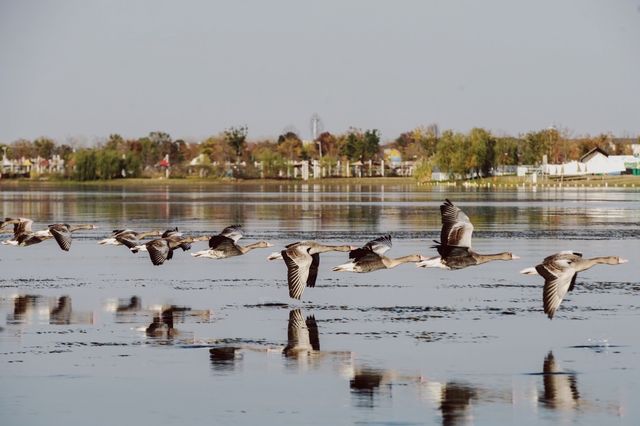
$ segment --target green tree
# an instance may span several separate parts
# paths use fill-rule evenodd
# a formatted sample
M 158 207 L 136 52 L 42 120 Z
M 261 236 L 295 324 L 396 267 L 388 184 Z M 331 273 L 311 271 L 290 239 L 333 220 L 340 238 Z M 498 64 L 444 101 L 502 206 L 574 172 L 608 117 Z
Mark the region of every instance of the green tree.
M 33 142 L 35 153 L 38 156 L 45 159 L 50 159 L 54 152 L 55 146 L 55 142 L 48 138 L 44 137 L 40 137 Z
M 231 127 L 225 130 L 224 135 L 225 140 L 229 146 L 233 149 L 236 157 L 236 163 L 239 164 L 242 155 L 246 147 L 246 140 L 248 132 L 247 126 L 241 126 L 239 127 Z
M 124 165 L 120 155 L 117 151 L 109 149 L 103 149 L 96 152 L 96 174 L 101 179 L 108 180 L 117 178 L 121 176 L 121 171 Z
M 543 156 L 549 154 L 551 141 L 549 131 L 543 130 L 544 131 L 530 132 L 525 135 L 523 143 L 522 161 L 526 164 L 537 165 L 542 164 Z
M 97 158 L 95 150 L 91 149 L 81 149 L 76 151 L 73 158 L 75 165 L 75 175 L 77 180 L 84 181 L 93 180 L 97 179 Z
M 495 147 L 495 140 L 491 134 L 487 130 L 480 128 L 475 128 L 470 131 L 468 138 L 469 148 L 467 151 L 467 156 L 466 167 L 469 172 L 474 172 L 478 175 L 483 176 L 488 176 L 494 163 Z
M 301 140 L 296 133 L 290 131 L 283 134 L 278 137 L 277 150 L 280 154 L 283 157 L 293 161 L 297 161 L 301 159 L 303 155 L 303 144 Z

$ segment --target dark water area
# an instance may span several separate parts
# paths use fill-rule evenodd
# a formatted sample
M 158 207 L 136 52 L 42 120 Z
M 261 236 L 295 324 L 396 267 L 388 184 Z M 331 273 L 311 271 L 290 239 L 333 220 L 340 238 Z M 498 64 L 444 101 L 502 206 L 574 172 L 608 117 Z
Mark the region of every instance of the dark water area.
M 94 223 L 98 229 L 75 233 L 70 252 L 62 252 L 53 240 L 29 247 L 0 246 L 0 423 L 4 425 L 74 424 L 170 424 L 190 422 L 213 424 L 506 424 L 637 424 L 640 414 L 639 278 L 640 192 L 618 189 L 484 191 L 424 188 L 413 185 L 244 185 L 234 186 L 55 187 L 1 188 L 0 201 L 2 217 L 32 217 L 35 230 L 55 222 Z M 521 259 L 487 264 L 456 271 L 417 268 L 412 264 L 366 274 L 334 273 L 330 268 L 346 261 L 345 253 L 323 253 L 316 287 L 306 289 L 301 302 L 288 298 L 285 263 L 265 260 L 268 254 L 299 238 L 358 245 L 382 234 L 392 233 L 391 257 L 416 253 L 435 256 L 431 244 L 440 234 L 439 206 L 446 197 L 462 208 L 474 223 L 474 248 L 482 254 L 510 250 Z M 132 254 L 125 247 L 97 245 L 115 228 L 162 229 L 175 226 L 189 235 L 210 235 L 235 222 L 245 225 L 244 244 L 264 239 L 274 244 L 273 249 L 257 249 L 245 255 L 222 260 L 195 258 L 180 250 L 163 266 L 153 266 L 146 253 Z M 566 297 L 552 322 L 542 312 L 542 278 L 517 273 L 552 253 L 569 249 L 580 251 L 587 257 L 617 255 L 630 259 L 626 265 L 600 265 L 579 274 L 576 288 Z M 197 242 L 191 251 L 206 249 L 207 242 Z

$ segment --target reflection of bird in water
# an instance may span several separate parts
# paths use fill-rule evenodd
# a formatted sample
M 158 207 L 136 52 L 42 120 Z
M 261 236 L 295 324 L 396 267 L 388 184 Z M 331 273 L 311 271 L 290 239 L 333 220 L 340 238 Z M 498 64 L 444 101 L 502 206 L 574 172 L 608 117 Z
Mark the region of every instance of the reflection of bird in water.
M 440 241 L 434 241 L 437 245 L 432 247 L 437 249 L 439 256 L 430 258 L 417 264 L 420 267 L 434 267 L 446 269 L 460 269 L 496 260 L 509 260 L 520 258 L 509 252 L 485 255 L 474 252 L 471 248 L 471 240 L 474 227 L 466 214 L 447 199 L 440 207 L 442 224 Z
M 50 312 L 49 319 L 50 317 L 50 324 L 94 324 L 94 316 L 93 312 L 78 312 L 72 310 L 71 297 L 67 296 L 63 296 L 58 299 L 57 304 Z
M 35 295 L 19 295 L 14 298 L 14 308 L 13 313 L 7 315 L 7 323 L 22 323 L 28 321 L 28 316 L 31 311 L 34 311 L 38 304 L 45 299 L 41 296 Z
M 442 424 L 445 426 L 452 425 L 469 424 L 473 424 L 473 418 L 469 410 L 472 399 L 476 398 L 477 394 L 476 389 L 468 385 L 454 382 L 448 382 L 443 386 L 440 407 L 442 415 Z
M 141 304 L 141 299 L 137 296 L 132 296 L 127 302 L 123 303 L 119 303 L 116 309 L 116 313 L 127 313 L 140 311 L 142 307 Z
M 15 318 L 17 318 L 25 314 L 28 311 L 26 310 L 35 308 L 38 302 L 41 298 L 41 296 L 35 295 L 21 295 L 14 298 L 14 310 L 13 314 Z
M 550 351 L 545 358 L 543 365 L 543 382 L 544 390 L 540 397 L 540 402 L 547 408 L 562 410 L 571 410 L 578 407 L 580 396 L 577 387 L 577 379 L 575 374 L 562 372 L 556 363 L 553 353 Z
M 130 229 L 121 229 L 119 230 L 113 230 L 112 236 L 108 238 L 99 241 L 98 244 L 103 245 L 123 245 L 130 249 L 138 245 L 139 245 L 140 240 L 150 237 L 161 236 L 161 232 L 156 230 L 139 232 L 134 231 Z
M 270 260 L 283 259 L 287 267 L 287 273 L 289 292 L 289 297 L 300 300 L 305 287 L 315 287 L 320 259 L 318 254 L 333 251 L 347 252 L 354 249 L 354 247 L 345 245 L 341 246 L 324 245 L 314 241 L 303 241 L 287 245 L 285 250 L 273 253 L 267 258 Z
M 211 365 L 213 369 L 220 371 L 230 371 L 234 370 L 236 366 L 236 362 L 242 358 L 241 348 L 234 346 L 222 346 L 209 349 Z
M 597 264 L 605 264 L 614 265 L 626 263 L 626 259 L 612 256 L 583 259 L 581 253 L 569 251 L 563 251 L 547 257 L 546 257 L 541 264 L 521 270 L 520 273 L 533 275 L 540 274 L 545 280 L 543 295 L 543 301 L 544 311 L 551 320 L 566 294 L 574 288 L 576 281 L 577 273 L 588 269 Z
M 208 321 L 211 313 L 209 310 L 194 310 L 189 307 L 170 305 L 171 306 L 163 307 L 159 312 L 154 315 L 152 323 L 145 329 L 147 336 L 159 338 L 172 338 L 182 333 L 174 327 L 174 322 L 184 322 L 186 316 L 199 317 Z
M 288 334 L 287 344 L 282 353 L 287 357 L 292 357 L 296 358 L 304 355 L 308 355 L 314 351 L 319 351 L 320 347 L 317 323 L 314 316 L 310 316 L 305 319 L 300 309 L 294 309 L 289 312 L 289 318 L 287 334 Z
M 348 271 L 362 273 L 370 272 L 382 269 L 390 269 L 402 264 L 412 262 L 418 262 L 426 259 L 418 254 L 400 257 L 393 259 L 383 255 L 391 248 L 392 244 L 390 235 L 386 235 L 370 241 L 362 247 L 349 252 L 349 262 L 344 264 L 339 265 L 333 268 L 333 271 L 344 272 Z
M 148 336 L 153 337 L 171 337 L 178 333 L 174 326 L 174 320 L 173 316 L 174 310 L 178 307 L 172 306 L 168 308 L 164 309 L 159 313 L 155 315 L 152 322 L 145 331 Z
M 236 243 L 243 237 L 243 231 L 241 225 L 234 225 L 226 228 L 219 234 L 212 236 L 209 240 L 209 249 L 193 253 L 192 256 L 216 259 L 222 259 L 245 254 L 254 249 L 272 247 L 272 244 L 265 241 L 260 241 L 243 247 Z
M 383 392 L 390 398 L 392 395 L 391 391 L 394 384 L 407 383 L 420 383 L 423 377 L 419 375 L 412 375 L 400 374 L 394 370 L 373 368 L 365 365 L 361 367 L 354 367 L 351 373 L 349 383 L 351 392 L 356 406 L 372 408 L 376 405 L 376 396 Z

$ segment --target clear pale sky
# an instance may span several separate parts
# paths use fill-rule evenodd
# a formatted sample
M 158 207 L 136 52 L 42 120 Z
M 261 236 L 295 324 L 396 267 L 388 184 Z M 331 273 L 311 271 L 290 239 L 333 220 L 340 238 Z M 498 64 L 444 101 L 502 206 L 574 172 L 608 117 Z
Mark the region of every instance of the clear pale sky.
M 178 137 L 197 140 L 235 125 L 248 125 L 250 139 L 276 136 L 292 125 L 305 139 L 310 136 L 310 116 L 318 112 L 327 130 L 338 134 L 352 127 L 380 129 L 384 141 L 422 124 L 438 123 L 440 127 L 464 131 L 479 125 L 498 133 L 516 134 L 553 125 L 568 129 L 575 135 L 607 132 L 634 137 L 640 133 L 640 0 L 569 0 L 311 1 L 160 1 L 156 0 L 72 1 L 0 0 L 0 143 L 46 135 L 63 142 L 68 137 L 103 138 L 114 132 L 137 138 L 157 129 Z

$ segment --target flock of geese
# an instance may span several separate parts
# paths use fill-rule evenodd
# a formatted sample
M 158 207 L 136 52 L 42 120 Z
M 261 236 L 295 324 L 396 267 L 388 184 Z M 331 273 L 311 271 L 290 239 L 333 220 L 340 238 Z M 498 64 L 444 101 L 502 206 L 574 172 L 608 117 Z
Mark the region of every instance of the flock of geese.
M 346 245 L 328 245 L 313 241 L 302 241 L 289 244 L 282 250 L 268 256 L 269 260 L 284 260 L 287 270 L 289 297 L 300 300 L 306 287 L 314 287 L 317 279 L 321 253 L 335 251 L 348 253 L 348 262 L 334 267 L 332 271 L 364 273 L 393 268 L 406 263 L 415 263 L 418 267 L 456 270 L 497 260 L 511 260 L 520 258 L 511 253 L 481 254 L 472 250 L 472 235 L 474 227 L 469 218 L 463 211 L 447 199 L 440 207 L 442 223 L 440 239 L 433 247 L 440 255 L 426 258 L 418 253 L 395 258 L 385 256 L 392 246 L 391 235 L 385 235 L 368 242 L 361 247 Z M 269 242 L 261 241 L 244 246 L 237 244 L 244 234 L 241 225 L 233 225 L 212 236 L 185 236 L 175 228 L 164 231 L 137 232 L 129 229 L 114 230 L 112 236 L 98 242 L 103 245 L 124 245 L 132 252 L 147 251 L 153 265 L 160 265 L 171 259 L 176 249 L 190 250 L 193 242 L 208 240 L 209 249 L 191 253 L 194 257 L 220 259 L 243 255 L 255 249 L 273 247 Z M 551 320 L 566 294 L 574 288 L 578 272 L 586 270 L 597 264 L 613 265 L 627 263 L 626 259 L 614 256 L 599 257 L 588 259 L 573 251 L 562 251 L 545 258 L 540 264 L 519 271 L 524 274 L 541 275 L 545 281 L 543 292 L 543 305 L 545 313 Z M 45 230 L 32 231 L 33 220 L 24 218 L 6 218 L 0 225 L 0 230 L 13 223 L 13 237 L 1 244 L 28 246 L 54 238 L 62 250 L 70 251 L 72 235 L 76 231 L 97 228 L 89 224 L 73 226 L 61 223 L 49 225 Z M 146 238 L 153 238 L 143 243 Z

